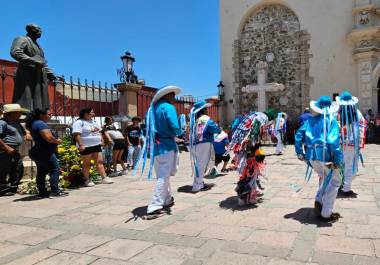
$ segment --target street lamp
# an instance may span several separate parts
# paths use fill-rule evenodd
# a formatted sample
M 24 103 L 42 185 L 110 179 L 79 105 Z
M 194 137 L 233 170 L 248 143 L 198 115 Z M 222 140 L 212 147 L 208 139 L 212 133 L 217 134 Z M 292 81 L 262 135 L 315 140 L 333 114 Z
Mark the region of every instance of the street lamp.
M 217 86 L 218 88 L 218 92 L 219 100 L 223 101 L 222 100 L 224 99 L 224 94 L 225 96 L 224 91 L 224 87 L 225 87 L 222 82 L 221 80 Z
M 137 77 L 134 73 L 133 68 L 133 63 L 135 62 L 135 58 L 132 56 L 130 52 L 126 52 L 121 58 L 123 65 L 124 66 L 120 69 L 118 69 L 118 74 L 120 77 L 120 81 L 123 82 L 133 83 L 137 83 Z

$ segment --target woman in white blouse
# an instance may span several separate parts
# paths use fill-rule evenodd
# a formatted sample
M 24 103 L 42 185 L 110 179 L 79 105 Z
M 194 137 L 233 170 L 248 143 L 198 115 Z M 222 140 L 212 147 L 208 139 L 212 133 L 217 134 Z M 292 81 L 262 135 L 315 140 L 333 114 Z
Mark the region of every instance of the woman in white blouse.
M 110 184 L 114 182 L 106 175 L 103 164 L 103 160 L 101 151 L 102 143 L 101 129 L 99 125 L 94 121 L 95 114 L 92 108 L 88 107 L 80 110 L 79 120 L 75 121 L 72 127 L 73 129 L 73 135 L 79 149 L 83 163 L 82 170 L 84 176 L 85 182 L 84 186 L 91 187 L 95 185 L 89 177 L 89 172 L 91 164 L 91 160 L 94 160 L 98 171 L 102 178 L 102 184 Z

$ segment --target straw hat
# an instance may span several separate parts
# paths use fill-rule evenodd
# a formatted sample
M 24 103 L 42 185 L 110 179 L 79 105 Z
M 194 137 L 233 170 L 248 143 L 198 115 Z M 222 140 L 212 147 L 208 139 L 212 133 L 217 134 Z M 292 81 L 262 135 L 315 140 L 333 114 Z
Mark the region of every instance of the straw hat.
M 171 93 L 175 93 L 175 95 L 176 95 L 182 92 L 182 89 L 176 86 L 167 86 L 158 90 L 154 96 L 152 100 L 152 103 L 154 103 L 158 101 L 160 99 L 166 95 Z
M 4 114 L 14 112 L 28 113 L 29 111 L 28 109 L 24 108 L 21 107 L 20 104 L 5 104 L 3 107 L 3 112 Z

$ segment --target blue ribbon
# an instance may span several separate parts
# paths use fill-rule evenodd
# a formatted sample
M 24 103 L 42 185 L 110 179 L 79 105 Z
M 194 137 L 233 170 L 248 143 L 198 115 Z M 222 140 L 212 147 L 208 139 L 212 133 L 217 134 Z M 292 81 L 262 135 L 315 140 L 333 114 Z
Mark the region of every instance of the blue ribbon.
M 155 124 L 154 113 L 153 104 L 152 102 L 146 114 L 146 119 L 145 117 L 146 125 L 146 132 L 144 144 L 140 153 L 138 159 L 137 163 L 132 175 L 135 176 L 139 167 L 142 161 L 141 177 L 143 174 L 145 169 L 148 153 L 149 151 L 150 157 L 150 162 L 148 174 L 148 179 L 151 180 L 152 178 L 152 170 L 154 163 L 154 152 L 155 130 Z
M 359 156 L 362 166 L 365 167 L 364 163 L 364 159 L 362 153 L 359 153 Z
M 322 195 L 324 193 L 332 178 L 333 174 L 333 169 L 330 169 L 329 174 L 325 177 L 322 186 L 323 184 L 321 191 Z
M 186 115 L 182 113 L 179 118 L 179 123 L 182 130 L 185 131 L 187 126 L 186 117 Z
M 190 153 L 190 157 L 192 164 L 193 162 L 194 172 L 196 177 L 199 177 L 199 174 L 197 166 L 197 160 L 195 155 L 193 154 L 194 150 L 194 143 L 196 135 L 195 126 L 196 128 L 196 121 L 195 119 L 196 113 L 193 108 L 190 113 Z

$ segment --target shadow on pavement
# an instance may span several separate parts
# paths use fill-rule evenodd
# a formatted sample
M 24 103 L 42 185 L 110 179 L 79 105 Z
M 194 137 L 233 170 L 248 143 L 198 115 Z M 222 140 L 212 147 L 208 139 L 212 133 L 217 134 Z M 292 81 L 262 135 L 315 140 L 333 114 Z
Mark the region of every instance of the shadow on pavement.
M 167 215 L 172 215 L 171 208 L 165 208 L 165 207 L 157 212 L 158 213 L 149 214 L 148 216 L 147 211 L 148 206 L 141 206 L 143 207 L 138 207 L 133 210 L 132 211 L 133 216 L 124 222 L 125 223 L 127 223 L 131 221 L 137 221 L 138 219 L 147 220 L 153 220 L 161 217 Z
M 230 197 L 229 197 L 219 203 L 219 207 L 223 209 L 235 211 L 243 211 L 256 208 L 258 207 L 257 204 L 253 204 L 240 206 L 238 204 L 238 197 L 236 196 L 232 196 Z
M 177 192 L 188 193 L 195 194 L 199 192 L 206 192 L 210 190 L 214 187 L 217 186 L 213 183 L 204 183 L 204 188 L 203 188 L 197 192 L 193 192 L 192 190 L 192 186 L 190 185 L 186 185 L 182 186 L 177 189 Z
M 190 185 L 186 185 L 179 187 L 177 190 L 177 192 L 188 193 L 193 193 L 192 190 L 192 186 Z
M 140 219 L 144 219 L 147 214 L 147 206 L 141 206 L 143 207 L 138 207 L 133 210 L 132 211 L 133 216 L 124 222 L 125 223 L 127 223 L 131 221 L 135 221 L 140 218 Z
M 23 202 L 39 200 L 45 199 L 47 198 L 40 197 L 37 195 L 31 195 L 29 196 L 28 196 L 20 198 L 13 200 L 15 202 L 21 202 L 19 201 Z
M 305 207 L 307 208 L 301 208 L 295 212 L 284 215 L 285 220 L 286 219 L 293 219 L 298 221 L 303 224 L 310 224 L 315 225 L 318 227 L 331 227 L 333 223 L 328 223 L 319 221 L 318 218 L 314 213 L 314 209 L 309 207 Z
M 207 175 L 203 177 L 206 179 L 216 179 L 216 178 L 225 176 L 228 174 L 226 174 L 220 173 L 222 174 L 214 175 Z

